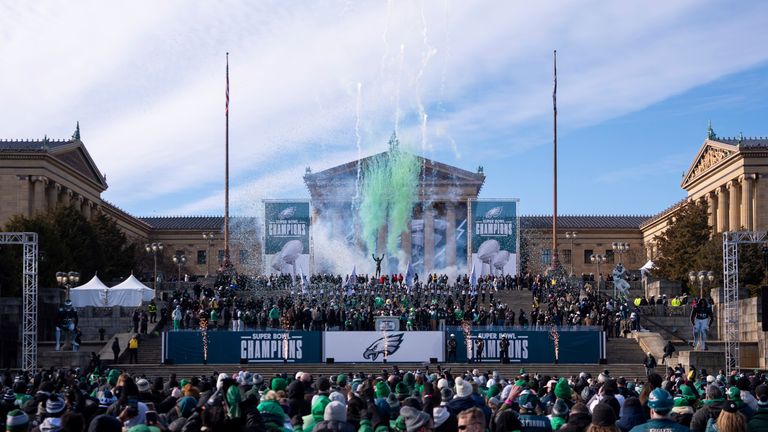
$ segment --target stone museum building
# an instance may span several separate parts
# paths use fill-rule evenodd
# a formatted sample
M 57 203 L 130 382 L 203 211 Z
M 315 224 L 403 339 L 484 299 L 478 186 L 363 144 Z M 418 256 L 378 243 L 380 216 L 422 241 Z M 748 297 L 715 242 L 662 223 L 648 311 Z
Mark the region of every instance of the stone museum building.
M 631 270 L 635 270 L 658 253 L 654 237 L 662 233 L 673 219 L 676 211 L 688 200 L 707 202 L 710 222 L 717 232 L 738 229 L 768 230 L 768 138 L 719 138 L 710 127 L 707 136 L 680 185 L 688 193 L 686 198 L 656 216 L 560 215 L 558 219 L 559 255 L 564 267 L 575 274 L 606 273 L 619 259 Z M 75 205 L 87 219 L 103 213 L 114 219 L 130 240 L 139 243 L 163 242 L 169 257 L 181 252 L 188 258 L 182 272 L 194 276 L 214 273 L 223 259 L 223 218 L 219 216 L 144 217 L 132 215 L 100 197 L 109 185 L 81 139 L 79 125 L 70 139 L 0 140 L 0 224 L 4 225 L 14 215 L 31 216 L 60 206 Z M 422 228 L 423 236 L 401 235 L 400 246 L 409 255 L 417 246 L 423 250 L 424 271 L 434 270 L 437 258 L 446 266 L 466 264 L 466 258 L 457 255 L 453 236 L 435 237 L 433 227 L 440 226 L 453 231 L 466 219 L 468 202 L 479 196 L 486 177 L 481 166 L 471 171 L 418 157 L 421 168 L 418 201 L 413 210 L 412 222 Z M 354 220 L 345 216 L 350 210 L 349 196 L 353 196 L 358 167 L 363 161 L 354 161 L 316 172 L 308 168 L 303 179 L 311 197 L 314 222 L 326 221 L 336 235 L 347 235 Z M 545 267 L 551 258 L 551 215 L 520 217 L 520 235 L 530 243 L 540 265 Z M 260 268 L 258 244 L 239 244 L 234 239 L 231 248 L 232 263 L 241 270 Z M 233 218 L 232 224 L 256 225 L 256 218 Z M 435 253 L 437 242 L 445 242 L 445 257 L 436 258 Z M 590 259 L 593 254 L 606 258 L 601 266 Z M 387 236 L 385 225 L 378 233 L 379 237 Z

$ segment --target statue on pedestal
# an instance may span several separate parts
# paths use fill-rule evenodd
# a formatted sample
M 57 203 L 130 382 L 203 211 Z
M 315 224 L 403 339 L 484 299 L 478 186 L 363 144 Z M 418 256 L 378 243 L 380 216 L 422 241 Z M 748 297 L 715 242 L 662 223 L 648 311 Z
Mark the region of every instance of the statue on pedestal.
M 76 330 L 78 323 L 78 316 L 77 312 L 73 306 L 71 300 L 67 299 L 64 304 L 65 305 L 60 306 L 57 312 L 55 332 L 56 341 L 55 350 L 60 352 L 61 348 L 61 333 L 65 331 L 65 338 L 69 337 L 69 342 L 73 342 L 75 338 Z

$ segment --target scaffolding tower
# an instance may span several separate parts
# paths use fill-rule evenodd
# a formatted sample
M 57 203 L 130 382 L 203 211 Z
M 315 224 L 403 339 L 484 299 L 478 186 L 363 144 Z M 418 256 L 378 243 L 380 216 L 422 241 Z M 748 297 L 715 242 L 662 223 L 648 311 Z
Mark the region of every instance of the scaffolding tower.
M 37 368 L 37 340 L 38 306 L 37 302 L 38 296 L 38 234 L 30 232 L 0 232 L 0 244 L 23 245 L 22 268 L 22 370 L 33 371 Z
M 740 370 L 740 346 L 739 341 L 740 337 L 739 318 L 739 282 L 738 245 L 743 244 L 761 244 L 766 242 L 766 232 L 743 231 L 723 232 L 723 262 L 724 296 L 721 313 L 725 329 L 726 355 L 726 376 L 730 376 L 732 370 Z

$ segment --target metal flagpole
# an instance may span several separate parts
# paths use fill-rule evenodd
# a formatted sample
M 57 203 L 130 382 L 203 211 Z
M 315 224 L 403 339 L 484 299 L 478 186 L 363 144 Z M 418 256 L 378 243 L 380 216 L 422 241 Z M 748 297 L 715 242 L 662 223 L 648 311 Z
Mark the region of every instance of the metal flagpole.
M 229 53 L 227 51 L 226 56 L 226 95 L 225 118 L 225 199 L 224 222 L 224 268 L 226 269 L 229 265 L 230 254 L 229 243 L 229 108 L 229 74 L 228 57 Z
M 552 270 L 556 269 L 558 264 L 557 226 L 557 216 L 558 212 L 557 207 L 557 119 L 556 96 L 557 87 L 556 50 L 553 53 L 554 66 L 553 103 L 553 188 L 553 219 L 552 242 Z

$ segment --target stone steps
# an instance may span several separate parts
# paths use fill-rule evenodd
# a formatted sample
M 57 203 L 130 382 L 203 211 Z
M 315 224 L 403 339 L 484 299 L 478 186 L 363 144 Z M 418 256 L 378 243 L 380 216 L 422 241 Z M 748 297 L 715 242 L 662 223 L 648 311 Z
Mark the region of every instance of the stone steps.
M 379 374 L 384 369 L 390 370 L 395 364 L 372 363 L 328 364 L 314 363 L 316 364 L 272 364 L 250 365 L 168 365 L 146 364 L 132 365 L 124 364 L 115 366 L 134 375 L 152 378 L 160 376 L 165 377 L 172 373 L 176 373 L 178 378 L 197 376 L 210 375 L 214 372 L 234 373 L 241 370 L 245 370 L 260 374 L 266 378 L 282 373 L 293 374 L 298 371 L 309 372 L 316 376 L 343 373 L 363 372 L 367 374 Z M 638 362 L 631 364 L 594 365 L 567 364 L 557 365 L 549 364 L 505 365 L 497 363 L 468 364 L 464 363 L 441 363 L 443 370 L 451 370 L 453 374 L 477 368 L 487 372 L 495 370 L 505 377 L 512 377 L 520 373 L 521 367 L 526 373 L 568 377 L 577 375 L 581 372 L 588 372 L 595 376 L 607 369 L 613 377 L 622 376 L 629 380 L 634 379 L 645 380 L 645 368 Z M 397 363 L 398 367 L 403 370 L 425 370 L 426 365 L 432 371 L 436 371 L 436 365 L 427 365 L 420 363 Z

